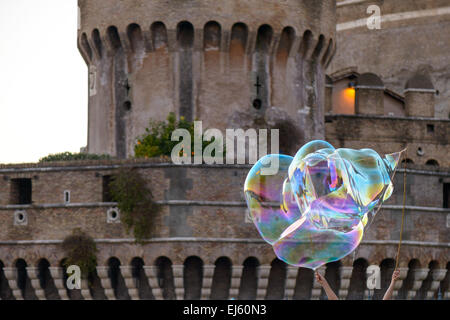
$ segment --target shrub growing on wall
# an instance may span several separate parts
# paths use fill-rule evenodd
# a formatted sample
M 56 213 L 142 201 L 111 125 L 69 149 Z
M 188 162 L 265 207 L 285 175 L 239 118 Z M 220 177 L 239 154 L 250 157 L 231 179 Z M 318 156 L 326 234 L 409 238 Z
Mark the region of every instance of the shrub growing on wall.
M 72 265 L 76 265 L 80 267 L 82 276 L 83 278 L 87 278 L 89 274 L 95 271 L 97 263 L 96 259 L 96 255 L 97 251 L 96 245 L 93 239 L 79 228 L 73 230 L 72 234 L 66 237 L 62 243 L 62 247 L 67 259 L 65 263 L 66 267 Z
M 185 129 L 189 131 L 191 138 L 191 147 L 192 157 L 194 154 L 194 122 L 186 121 L 182 116 L 178 122 L 175 115 L 172 111 L 168 116 L 166 121 L 159 121 L 149 120 L 149 127 L 145 129 L 145 134 L 139 137 L 134 149 L 136 158 L 146 158 L 167 156 L 170 157 L 172 150 L 179 142 L 177 141 L 171 141 L 171 137 L 174 130 L 179 129 Z M 203 137 L 197 137 L 197 139 L 202 139 L 202 151 L 207 146 L 214 141 L 203 141 Z M 225 156 L 225 149 L 224 154 Z
M 118 207 L 121 213 L 121 218 L 126 227 L 127 232 L 133 231 L 136 242 L 141 243 L 143 239 L 150 237 L 152 218 L 160 209 L 160 206 L 154 202 L 152 192 L 147 186 L 145 181 L 136 169 L 123 168 L 113 175 L 109 187 L 113 201 L 118 202 Z
M 94 154 L 80 153 L 62 152 L 64 153 L 51 154 L 47 156 L 40 159 L 39 162 L 50 162 L 63 161 L 84 160 L 96 160 L 111 159 L 111 156 L 106 154 L 100 155 Z

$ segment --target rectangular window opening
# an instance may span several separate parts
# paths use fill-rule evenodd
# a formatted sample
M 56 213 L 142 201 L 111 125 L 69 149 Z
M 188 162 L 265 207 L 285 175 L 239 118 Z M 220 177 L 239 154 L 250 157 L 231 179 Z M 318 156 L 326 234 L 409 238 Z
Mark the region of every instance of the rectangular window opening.
M 70 191 L 66 190 L 65 192 L 64 190 L 64 203 L 70 203 Z
M 112 180 L 112 176 L 110 175 L 106 175 L 102 177 L 103 181 L 103 194 L 102 201 L 105 202 L 114 202 L 112 196 L 110 188 L 110 184 Z
M 444 183 L 443 186 L 443 208 L 450 208 L 450 183 Z
M 30 204 L 32 203 L 32 183 L 31 179 L 12 179 L 11 181 L 10 194 L 10 203 L 13 204 L 21 205 Z

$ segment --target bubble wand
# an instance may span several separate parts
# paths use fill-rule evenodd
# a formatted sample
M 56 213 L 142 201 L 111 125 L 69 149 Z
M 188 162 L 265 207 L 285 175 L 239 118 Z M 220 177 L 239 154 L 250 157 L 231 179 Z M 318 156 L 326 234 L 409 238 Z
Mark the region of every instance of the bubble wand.
M 400 250 L 402 241 L 402 237 L 404 225 L 404 220 L 406 201 L 406 175 L 407 171 L 406 167 L 407 163 L 407 148 L 403 151 L 405 151 L 404 162 L 403 186 L 403 201 L 402 210 L 401 227 L 400 231 L 398 248 L 396 258 L 395 270 L 397 269 L 399 260 Z

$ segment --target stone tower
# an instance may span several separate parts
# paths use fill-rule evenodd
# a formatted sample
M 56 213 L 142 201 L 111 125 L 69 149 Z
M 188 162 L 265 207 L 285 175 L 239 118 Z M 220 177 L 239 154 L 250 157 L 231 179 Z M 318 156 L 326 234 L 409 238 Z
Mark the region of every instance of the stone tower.
M 281 152 L 295 151 L 304 141 L 324 137 L 324 70 L 332 58 L 335 49 L 336 15 L 336 0 L 230 0 L 226 1 L 206 0 L 79 0 L 79 20 L 78 41 L 79 49 L 89 68 L 89 100 L 88 153 L 106 153 L 122 158 L 132 156 L 136 138 L 144 132 L 149 120 L 164 120 L 170 111 L 189 120 L 203 120 L 203 128 L 279 128 L 281 141 L 296 141 Z

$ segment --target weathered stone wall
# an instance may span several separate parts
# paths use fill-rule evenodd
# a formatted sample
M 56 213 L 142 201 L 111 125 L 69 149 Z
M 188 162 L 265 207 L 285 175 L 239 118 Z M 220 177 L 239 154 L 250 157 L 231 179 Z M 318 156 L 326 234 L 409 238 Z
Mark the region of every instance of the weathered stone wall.
M 415 164 L 421 165 L 425 165 L 427 161 L 432 159 L 436 160 L 441 167 L 449 168 L 450 164 L 448 157 L 450 150 L 449 137 L 450 121 L 427 118 L 403 118 L 384 116 L 356 115 L 328 115 L 326 118 L 326 139 L 336 147 L 344 147 L 357 149 L 366 148 L 371 148 L 382 154 L 392 153 L 408 148 L 407 155 Z M 433 126 L 433 131 L 431 132 L 427 126 Z
M 306 269 L 292 268 L 278 262 L 272 248 L 261 240 L 253 224 L 246 220 L 246 205 L 243 197 L 242 188 L 249 166 L 228 165 L 222 166 L 178 166 L 153 160 L 149 161 L 106 161 L 55 163 L 35 165 L 5 165 L 0 168 L 0 220 L 3 224 L 0 233 L 0 299 L 41 298 L 84 299 L 136 299 L 207 298 L 216 296 L 254 299 L 319 298 L 320 291 Z M 416 288 L 405 287 L 409 298 L 416 296 L 432 298 L 436 293 L 436 285 L 430 289 L 427 277 L 446 288 L 445 280 L 449 239 L 446 223 L 450 210 L 442 208 L 443 181 L 449 179 L 450 173 L 444 169 L 431 171 L 419 166 L 409 166 L 407 174 L 407 201 L 403 241 L 399 263 L 403 278 L 416 279 Z M 389 265 L 396 257 L 401 221 L 401 205 L 403 197 L 403 171 L 399 170 L 395 178 L 395 188 L 392 197 L 378 214 L 373 224 L 366 233 L 363 242 L 354 254 L 326 267 L 327 278 L 339 280 L 341 284 L 333 284 L 342 297 L 364 296 L 367 292 L 357 292 L 353 285 L 349 287 L 354 263 Z M 162 204 L 163 210 L 153 217 L 152 236 L 142 245 L 136 244 L 121 223 L 107 223 L 107 210 L 114 207 L 115 203 L 102 203 L 103 176 L 112 174 L 123 166 L 136 168 L 145 178 L 157 201 Z M 84 291 L 66 291 L 61 266 L 64 255 L 61 245 L 62 241 L 75 228 L 81 228 L 96 240 L 98 249 L 97 274 L 90 284 L 84 282 Z M 33 205 L 9 205 L 10 180 L 19 177 L 31 178 L 33 182 Z M 13 217 L 17 209 L 23 211 L 29 216 L 25 225 L 16 225 Z M 115 267 L 112 258 L 117 258 L 119 282 L 112 282 L 110 270 Z M 40 285 L 43 272 L 48 272 L 56 286 Z M 149 292 L 137 286 L 136 270 L 141 270 L 140 282 L 148 283 Z M 64 205 L 62 195 L 65 190 L 71 190 L 71 202 Z M 21 289 L 16 285 L 24 281 L 24 273 L 29 284 Z M 230 262 L 224 266 L 217 263 L 225 258 Z M 136 259 L 142 259 L 143 267 L 136 266 Z M 162 287 L 158 287 L 160 276 L 165 279 Z M 423 269 L 411 268 L 411 261 L 418 265 Z M 384 277 L 388 277 L 391 269 L 384 269 Z M 360 266 L 352 274 L 357 277 Z M 18 281 L 18 269 L 23 270 Z M 192 258 L 199 263 L 191 265 Z M 191 278 L 199 272 L 200 278 Z M 112 288 L 111 283 L 119 283 Z
M 145 178 L 157 201 L 163 203 L 163 210 L 155 218 L 152 236 L 156 238 L 172 237 L 223 238 L 237 239 L 258 238 L 258 234 L 251 223 L 246 223 L 246 208 L 242 188 L 248 170 L 248 166 L 178 166 L 165 163 L 130 162 Z M 0 240 L 61 240 L 76 227 L 80 227 L 96 238 L 105 239 L 126 238 L 130 236 L 125 233 L 120 224 L 107 223 L 106 211 L 115 204 L 102 203 L 102 176 L 115 173 L 114 162 L 89 166 L 71 165 L 35 168 L 33 172 L 27 172 L 33 176 L 33 205 L 11 205 L 3 199 L 8 199 L 8 182 L 2 183 L 0 208 L 1 220 L 6 222 L 0 232 Z M 430 172 L 430 168 L 416 166 L 418 170 L 407 173 L 407 205 L 417 207 L 442 208 L 443 190 L 442 180 L 449 175 L 445 169 Z M 398 209 L 389 209 L 389 206 L 401 205 L 403 193 L 403 173 L 397 173 L 395 180 L 395 192 L 387 203 L 388 208 L 379 214 L 387 219 L 397 219 L 394 224 L 388 223 L 383 228 L 383 223 L 376 222 L 368 239 L 379 240 L 396 239 L 395 229 L 398 225 Z M 447 229 L 443 227 L 436 233 L 423 233 L 417 228 L 417 234 L 406 235 L 406 240 L 446 242 Z M 410 213 L 412 217 L 417 216 L 424 224 L 440 226 L 444 226 L 445 210 L 419 215 L 414 208 Z M 28 226 L 14 226 L 13 221 L 13 211 L 23 208 L 28 214 Z M 1 168 L 0 174 L 8 179 L 24 175 L 21 168 Z M 71 203 L 65 205 L 62 201 L 63 190 L 71 190 Z M 415 229 L 411 218 L 411 232 Z
M 337 1 L 337 48 L 336 53 L 326 73 L 332 73 L 351 66 L 356 67 L 359 73 L 372 72 L 380 76 L 388 88 L 402 94 L 407 80 L 418 71 L 428 74 L 439 93 L 436 99 L 435 117 L 448 119 L 450 110 L 450 86 L 448 79 L 450 60 L 448 53 L 450 49 L 450 43 L 447 36 L 450 32 L 450 9 L 448 1 L 444 0 L 429 1 L 413 0 L 397 0 L 371 1 L 367 0 L 354 2 Z M 380 30 L 371 30 L 367 28 L 367 18 L 371 15 L 366 12 L 368 6 L 374 4 L 381 8 L 382 21 Z

